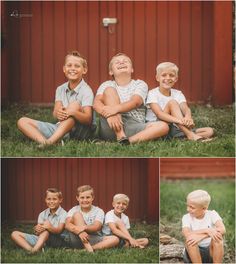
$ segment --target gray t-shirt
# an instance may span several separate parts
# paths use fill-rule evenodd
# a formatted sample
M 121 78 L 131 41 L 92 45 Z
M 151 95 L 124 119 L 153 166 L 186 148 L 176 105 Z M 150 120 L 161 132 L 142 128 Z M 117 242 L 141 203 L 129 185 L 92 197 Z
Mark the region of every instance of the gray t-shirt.
M 64 223 L 67 216 L 67 212 L 60 206 L 54 214 L 51 213 L 49 208 L 48 208 L 39 214 L 38 219 L 38 224 L 42 224 L 47 220 L 53 225 L 51 226 L 58 227 L 59 224 Z
M 97 95 L 102 95 L 107 87 L 111 87 L 115 88 L 119 96 L 121 104 L 122 103 L 129 101 L 133 95 L 138 95 L 142 98 L 143 102 L 143 104 L 139 107 L 130 111 L 131 112 L 125 113 L 131 116 L 136 120 L 140 122 L 145 122 L 145 117 L 146 111 L 145 102 L 147 95 L 148 91 L 148 87 L 146 83 L 144 81 L 140 80 L 131 80 L 130 83 L 125 86 L 119 86 L 115 81 L 109 80 L 111 81 L 106 81 L 102 83 L 99 87 L 97 91 Z

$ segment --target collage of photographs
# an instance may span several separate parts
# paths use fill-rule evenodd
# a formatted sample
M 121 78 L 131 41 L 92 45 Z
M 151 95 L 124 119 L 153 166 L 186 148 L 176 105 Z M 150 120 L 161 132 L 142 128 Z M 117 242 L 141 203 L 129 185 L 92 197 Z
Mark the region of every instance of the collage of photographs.
M 235 85 L 236 80 L 235 25 L 235 1 L 91 1 L 29 1 L 1 1 L 1 259 L 1 263 L 229 263 L 235 263 Z

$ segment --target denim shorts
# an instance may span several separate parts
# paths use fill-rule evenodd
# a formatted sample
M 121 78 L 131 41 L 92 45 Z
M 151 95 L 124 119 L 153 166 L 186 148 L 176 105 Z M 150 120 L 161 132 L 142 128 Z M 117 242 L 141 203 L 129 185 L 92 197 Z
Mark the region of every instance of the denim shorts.
M 147 123 L 138 121 L 133 118 L 130 116 L 126 115 L 122 115 L 122 119 L 124 126 L 124 131 L 126 136 L 129 137 L 130 137 L 145 129 L 147 125 Z M 103 117 L 100 117 L 100 136 L 102 139 L 112 141 L 116 140 L 116 135 L 113 130 L 109 127 L 107 120 Z
M 199 248 L 202 260 L 202 263 L 213 263 L 213 260 L 210 254 L 210 247 L 203 247 L 199 246 Z M 186 249 L 184 249 L 183 259 L 184 263 L 192 263 L 190 258 Z
M 25 239 L 31 246 L 35 246 L 35 244 L 36 244 L 38 240 L 38 236 L 37 236 L 33 234 L 24 233 L 25 237 Z
M 67 139 L 72 138 L 83 140 L 92 138 L 94 133 L 96 129 L 96 126 L 93 125 L 91 126 L 81 124 L 78 122 L 77 121 L 75 125 L 72 129 L 72 130 L 64 135 L 63 139 Z M 58 127 L 60 123 L 61 122 L 59 122 L 55 124 L 47 122 L 39 121 L 37 121 L 37 126 L 39 130 L 44 136 L 44 137 L 48 139 L 49 138 L 54 134 Z

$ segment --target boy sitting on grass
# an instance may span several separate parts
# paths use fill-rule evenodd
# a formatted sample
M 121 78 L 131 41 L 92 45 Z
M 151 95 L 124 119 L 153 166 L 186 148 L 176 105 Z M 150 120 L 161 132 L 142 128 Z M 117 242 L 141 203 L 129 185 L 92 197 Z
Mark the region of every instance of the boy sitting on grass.
M 51 247 L 59 247 L 63 245 L 63 239 L 61 235 L 62 231 L 64 230 L 65 222 L 66 217 L 67 213 L 60 205 L 62 201 L 62 193 L 55 188 L 49 188 L 46 192 L 46 196 L 45 201 L 48 208 L 39 214 L 38 220 L 38 224 L 34 228 L 35 234 L 29 234 L 18 231 L 12 231 L 11 237 L 16 244 L 30 253 L 35 253 L 39 251 L 43 248 L 44 244 Z
M 76 198 L 79 203 L 80 204 L 75 206 L 68 212 L 66 220 L 66 228 L 69 232 L 68 245 L 72 248 L 78 249 L 85 248 L 87 251 L 92 252 L 95 250 L 109 248 L 116 246 L 119 242 L 119 239 L 115 236 L 109 236 L 103 237 L 101 231 L 104 219 L 104 214 L 103 210 L 97 207 L 92 204 L 94 199 L 94 192 L 92 187 L 88 185 L 84 185 L 77 188 L 77 193 Z
M 125 211 L 128 207 L 129 202 L 129 198 L 127 195 L 123 194 L 116 194 L 113 198 L 113 200 L 112 205 L 114 209 L 108 212 L 105 217 L 105 223 L 102 230 L 105 236 L 114 235 L 120 238 L 120 246 L 132 247 L 136 247 L 143 248 L 147 246 L 149 242 L 147 238 L 142 238 L 136 239 L 131 236 L 128 230 L 130 229 L 130 225 L 129 218 L 128 216 L 124 214 Z
M 156 79 L 159 83 L 159 87 L 153 89 L 149 91 L 146 103 L 148 108 L 146 116 L 146 121 L 151 122 L 155 122 L 158 120 L 162 120 L 171 123 L 169 132 L 168 136 L 173 137 L 187 137 L 188 140 L 197 141 L 210 141 L 210 139 L 213 135 L 214 132 L 212 128 L 208 127 L 200 128 L 193 130 L 192 129 L 195 125 L 192 117 L 190 108 L 188 107 L 186 99 L 182 92 L 173 88 L 178 79 L 178 67 L 174 63 L 168 62 L 163 62 L 157 66 L 156 71 Z
M 185 242 L 184 263 L 222 263 L 223 259 L 224 252 L 223 241 L 223 236 L 226 232 L 225 227 L 219 214 L 214 210 L 208 210 L 208 208 L 211 198 L 207 192 L 203 190 L 196 190 L 188 194 L 187 199 L 187 208 L 188 214 L 184 215 L 182 219 L 182 232 L 184 236 Z
M 125 54 L 120 53 L 114 56 L 113 56 L 109 64 L 109 74 L 115 79 L 113 80 L 107 81 L 101 84 L 97 91 L 94 102 L 94 108 L 100 116 L 100 135 L 102 139 L 111 141 L 115 140 L 119 143 L 125 145 L 131 143 L 135 143 L 155 139 L 163 136 L 167 134 L 169 130 L 168 125 L 164 122 L 160 121 L 149 123 L 145 123 L 145 117 L 146 109 L 145 102 L 148 90 L 147 84 L 141 80 L 133 80 L 132 78 L 133 68 L 131 59 Z
M 91 89 L 83 79 L 83 75 L 86 74 L 88 69 L 86 60 L 76 51 L 67 54 L 65 58 L 65 63 L 63 67 L 63 71 L 68 81 L 57 88 L 56 93 L 53 116 L 59 121 L 55 124 L 40 121 L 25 117 L 20 118 L 17 123 L 19 130 L 28 137 L 36 142 L 40 143 L 39 147 L 42 148 L 48 145 L 51 145 L 56 143 L 63 138 L 74 138 L 82 140 L 90 138 L 93 134 L 96 127 L 95 118 L 93 121 L 93 112 L 92 108 L 94 96 Z M 62 146 L 64 143 L 62 140 Z

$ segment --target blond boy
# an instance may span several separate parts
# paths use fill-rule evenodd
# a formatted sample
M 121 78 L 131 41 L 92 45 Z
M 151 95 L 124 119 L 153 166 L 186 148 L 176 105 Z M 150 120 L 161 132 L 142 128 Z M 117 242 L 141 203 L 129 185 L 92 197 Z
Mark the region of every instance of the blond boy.
M 129 217 L 126 215 L 124 213 L 128 207 L 129 203 L 129 198 L 127 195 L 123 194 L 116 194 L 113 198 L 113 200 L 112 205 L 114 209 L 113 209 L 106 214 L 105 219 L 105 223 L 102 230 L 104 235 L 108 236 L 109 235 L 115 235 L 120 238 L 120 246 L 124 246 L 123 245 L 127 246 L 143 248 L 147 246 L 149 242 L 147 238 L 142 238 L 136 239 L 131 236 L 129 232 L 130 226 Z
M 159 87 L 157 87 L 149 91 L 146 103 L 148 108 L 146 116 L 146 122 L 155 122 L 158 120 L 162 120 L 171 123 L 170 130 L 168 135 L 171 137 L 187 137 L 187 139 L 195 141 L 209 141 L 209 138 L 213 136 L 213 129 L 209 127 L 199 128 L 192 130 L 195 125 L 192 117 L 190 108 L 189 108 L 185 97 L 182 92 L 173 88 L 176 83 L 178 79 L 178 73 L 179 69 L 174 63 L 168 62 L 163 62 L 158 65 L 156 69 L 156 79 L 159 83 Z
M 58 247 L 63 246 L 63 239 L 61 235 L 64 229 L 67 212 L 63 209 L 60 205 L 62 201 L 62 193 L 55 188 L 49 188 L 46 192 L 45 202 L 48 208 L 39 214 L 38 219 L 38 224 L 34 228 L 35 234 L 29 234 L 18 231 L 12 231 L 11 237 L 16 244 L 27 251 L 31 253 L 35 253 L 41 250 L 46 242 L 48 246 L 54 247 Z
M 79 203 L 80 204 L 75 206 L 68 212 L 66 220 L 66 228 L 69 232 L 69 239 L 68 243 L 70 247 L 79 249 L 84 248 L 91 253 L 95 250 L 108 248 L 116 246 L 119 242 L 118 238 L 114 236 L 103 237 L 101 231 L 104 219 L 104 214 L 103 210 L 98 207 L 93 205 L 94 195 L 94 191 L 92 187 L 88 185 L 84 185 L 77 188 L 77 193 L 76 198 Z
M 161 137 L 168 133 L 168 125 L 164 122 L 160 121 L 149 123 L 150 124 L 145 123 L 145 111 L 146 113 L 145 101 L 147 96 L 148 88 L 147 84 L 141 80 L 136 80 L 132 79 L 133 67 L 131 59 L 127 55 L 120 53 L 112 57 L 109 66 L 109 73 L 113 78 L 113 80 L 107 81 L 101 84 L 97 91 L 94 102 L 94 108 L 100 116 L 100 135 L 102 139 L 109 140 L 115 140 L 122 144 L 137 143 L 135 142 L 145 141 Z
M 86 59 L 76 51 L 72 51 L 65 56 L 65 63 L 63 67 L 63 71 L 68 81 L 57 88 L 56 92 L 53 116 L 59 121 L 55 124 L 40 121 L 25 117 L 20 118 L 17 123 L 19 130 L 25 135 L 36 142 L 40 143 L 40 147 L 42 147 L 53 144 L 64 138 L 74 138 L 82 140 L 87 139 L 91 137 L 96 127 L 95 119 L 93 119 L 92 108 L 94 96 L 92 91 L 88 84 L 83 79 L 83 75 L 87 73 L 88 68 Z
M 185 244 L 184 263 L 222 263 L 223 259 L 224 252 L 223 243 L 223 236 L 225 233 L 225 227 L 219 214 L 214 210 L 207 210 L 211 200 L 210 195 L 206 191 L 202 190 L 196 190 L 188 194 L 187 199 L 187 208 L 188 214 L 184 215 L 182 219 L 182 232 L 184 236 L 185 240 Z

